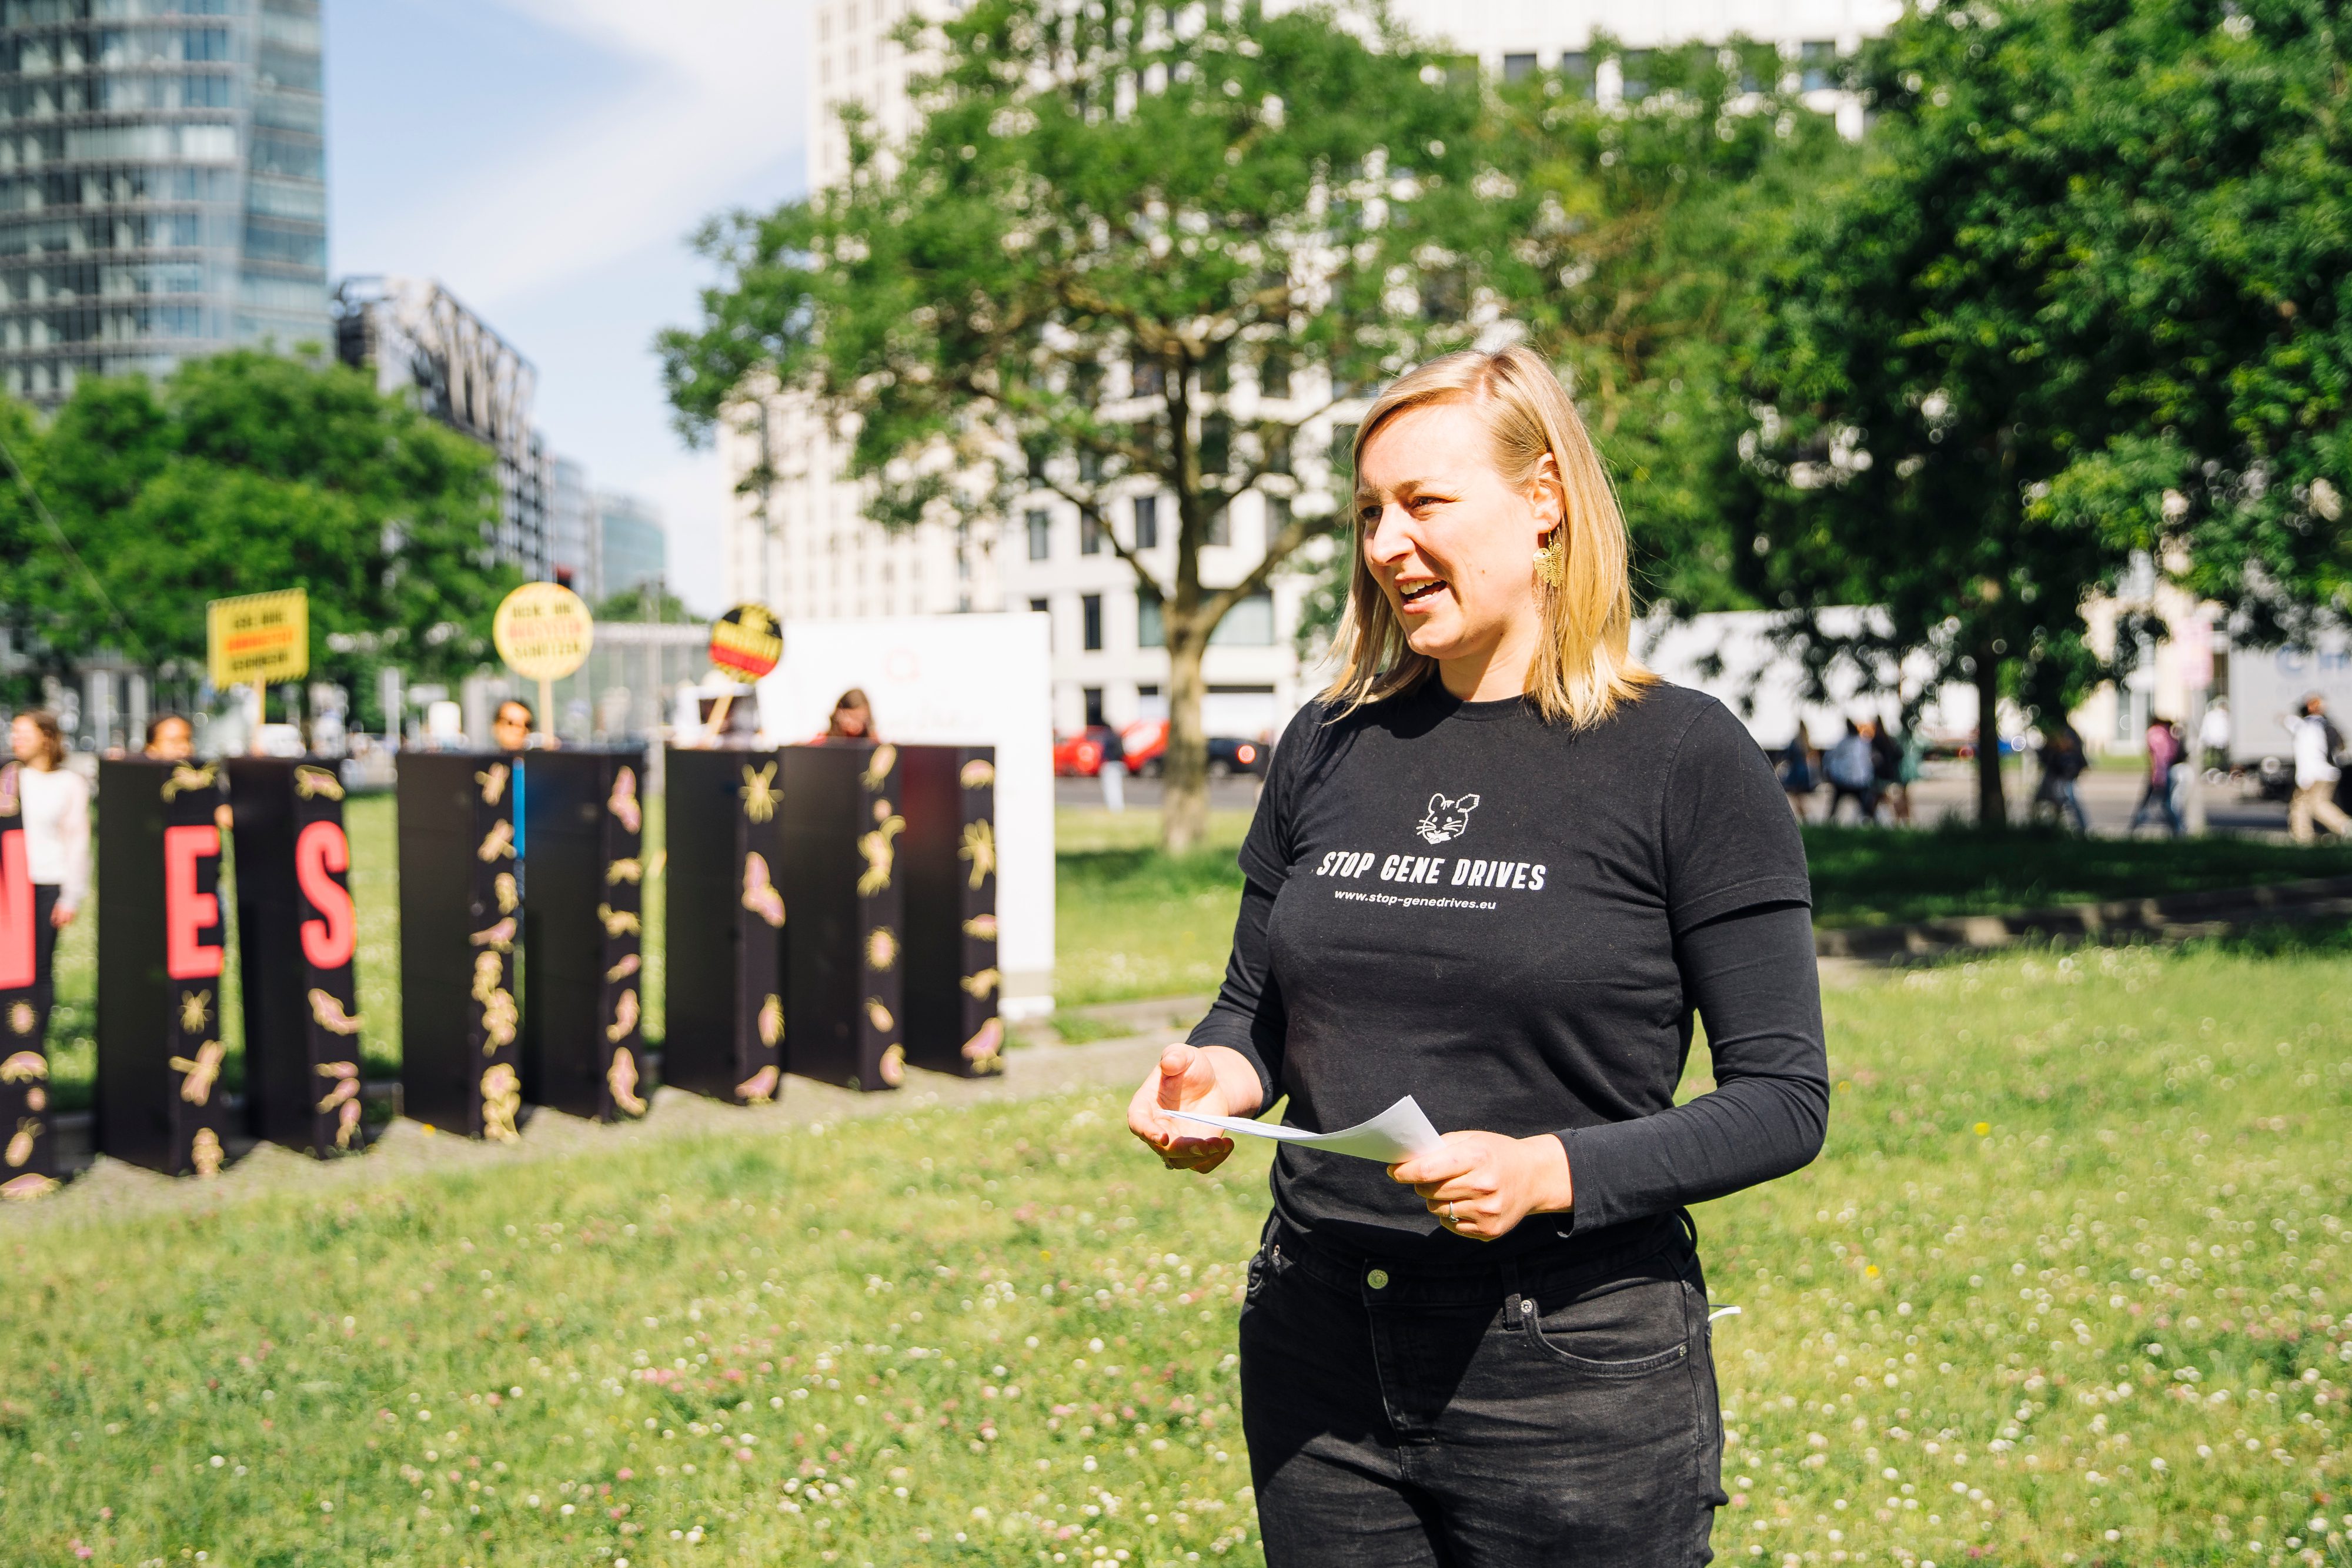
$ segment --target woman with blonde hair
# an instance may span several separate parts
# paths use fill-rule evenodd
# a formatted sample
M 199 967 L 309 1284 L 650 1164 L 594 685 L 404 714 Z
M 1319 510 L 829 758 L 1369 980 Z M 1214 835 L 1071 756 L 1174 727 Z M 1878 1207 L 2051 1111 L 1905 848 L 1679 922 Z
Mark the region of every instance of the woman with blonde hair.
M 1441 1147 L 1392 1166 L 1284 1146 L 1240 1323 L 1244 1418 L 1269 1564 L 1685 1564 L 1706 1562 L 1722 1446 L 1705 1287 L 1686 1206 L 1789 1173 L 1818 1153 L 1829 1101 L 1802 845 L 1770 766 L 1738 720 L 1712 698 L 1658 681 L 1632 658 L 1628 542 L 1612 488 L 1571 402 L 1539 356 L 1513 348 L 1448 355 L 1404 374 L 1372 404 L 1355 440 L 1355 560 L 1341 674 L 1287 729 L 1240 857 L 1246 882 L 1226 979 L 1212 1012 L 1138 1089 L 1129 1124 L 1173 1169 L 1212 1170 L 1233 1143 L 1168 1112 L 1253 1116 L 1286 1095 L 1288 1124 L 1319 1132 L 1351 1126 L 1409 1092 L 1444 1134 Z M 1676 1106 L 1695 1010 L 1706 1026 L 1716 1089 Z

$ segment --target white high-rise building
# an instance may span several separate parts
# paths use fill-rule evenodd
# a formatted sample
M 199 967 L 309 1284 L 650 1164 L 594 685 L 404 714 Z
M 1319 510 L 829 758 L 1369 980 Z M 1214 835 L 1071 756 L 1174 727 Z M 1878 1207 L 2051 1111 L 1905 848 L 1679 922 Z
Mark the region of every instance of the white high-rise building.
M 893 536 L 862 517 L 863 487 L 843 477 L 845 449 L 801 398 L 768 397 L 763 419 L 730 422 L 719 439 L 738 497 L 729 525 L 729 576 L 735 596 L 766 601 L 787 619 L 1034 609 L 1052 615 L 1056 727 L 1164 716 L 1167 665 L 1153 610 L 1118 555 L 1084 534 L 1076 509 L 1052 495 L 1034 495 L 992 526 L 925 527 Z M 1639 68 L 1647 48 L 1739 37 L 1776 45 L 1801 86 L 1852 135 L 1860 131 L 1860 107 L 1832 88 L 1832 63 L 1900 16 L 1900 0 L 1391 0 L 1394 15 L 1426 36 L 1444 38 L 1498 78 L 1558 68 L 1605 102 L 1643 93 Z M 912 13 L 935 14 L 957 0 L 819 0 L 813 5 L 808 141 L 813 183 L 839 180 L 848 163 L 838 109 L 860 104 L 886 141 L 913 128 L 907 78 L 919 64 L 888 36 Z M 1228 617 L 1206 653 L 1204 723 L 1211 735 L 1255 736 L 1277 727 L 1310 693 L 1317 674 L 1300 670 L 1294 636 L 1313 565 L 1303 561 Z M 1279 504 L 1255 493 L 1239 499 L 1202 555 L 1203 581 L 1213 587 L 1235 582 L 1260 559 Z M 1173 501 L 1141 484 L 1110 507 L 1109 525 L 1172 580 Z M 1342 405 L 1299 434 L 1302 455 L 1317 454 L 1360 409 Z M 1301 366 L 1295 396 L 1320 397 Z M 1619 52 L 1594 49 L 1605 37 Z

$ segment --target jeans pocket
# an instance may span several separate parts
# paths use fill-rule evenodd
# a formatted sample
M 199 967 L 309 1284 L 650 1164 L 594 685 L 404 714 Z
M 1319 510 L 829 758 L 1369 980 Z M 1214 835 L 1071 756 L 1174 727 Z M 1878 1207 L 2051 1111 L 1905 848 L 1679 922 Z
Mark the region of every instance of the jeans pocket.
M 1556 1363 L 1594 1378 L 1636 1378 L 1687 1364 L 1693 1349 L 1685 1284 L 1680 1279 L 1645 1277 L 1610 1282 L 1549 1306 L 1528 1295 L 1520 1298 L 1521 1325 L 1528 1343 Z
M 1244 1298 L 1245 1301 L 1255 1301 L 1273 1271 L 1278 1254 L 1278 1248 L 1270 1243 L 1261 1247 L 1251 1258 L 1247 1265 Z

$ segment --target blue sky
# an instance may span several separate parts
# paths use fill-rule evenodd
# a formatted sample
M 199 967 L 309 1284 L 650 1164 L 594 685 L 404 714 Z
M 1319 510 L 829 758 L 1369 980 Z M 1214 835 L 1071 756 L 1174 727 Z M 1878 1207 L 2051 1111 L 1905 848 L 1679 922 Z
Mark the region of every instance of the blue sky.
M 730 206 L 769 206 L 803 189 L 805 0 L 327 0 L 331 265 L 336 276 L 367 273 L 436 277 L 537 365 L 536 416 L 554 450 L 584 462 L 595 485 L 645 495 L 667 514 L 673 579 L 690 604 L 713 612 L 726 603 L 719 528 L 725 480 L 710 451 L 690 452 L 669 428 L 650 340 L 661 326 L 690 323 L 709 270 L 689 251 L 688 237 L 702 218 Z

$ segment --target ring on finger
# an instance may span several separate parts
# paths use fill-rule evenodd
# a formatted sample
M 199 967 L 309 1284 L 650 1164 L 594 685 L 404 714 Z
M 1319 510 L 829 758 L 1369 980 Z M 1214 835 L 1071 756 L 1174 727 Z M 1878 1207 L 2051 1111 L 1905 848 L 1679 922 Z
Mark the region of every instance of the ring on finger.
M 1444 1217 L 1448 1224 L 1457 1223 L 1457 1219 L 1454 1201 L 1450 1200 L 1445 1204 Z

